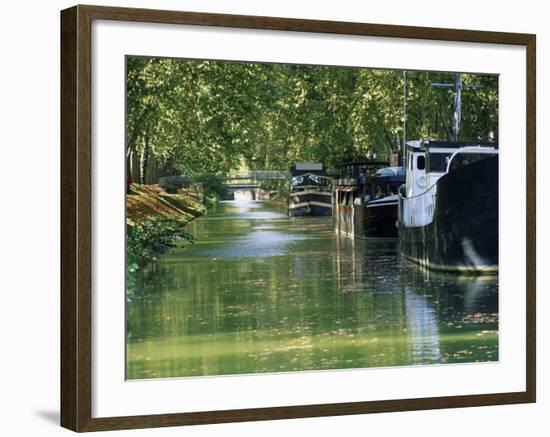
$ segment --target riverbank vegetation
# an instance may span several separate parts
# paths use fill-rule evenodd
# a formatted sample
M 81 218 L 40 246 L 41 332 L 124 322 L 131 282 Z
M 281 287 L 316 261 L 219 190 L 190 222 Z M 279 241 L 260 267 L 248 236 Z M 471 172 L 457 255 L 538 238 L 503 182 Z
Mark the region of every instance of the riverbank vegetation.
M 194 189 L 180 190 L 175 194 L 169 194 L 158 185 L 146 185 L 132 184 L 127 195 L 126 223 L 127 233 L 127 271 L 131 273 L 146 263 L 152 261 L 183 240 L 192 241 L 192 236 L 185 231 L 185 225 L 195 218 L 207 212 L 203 201 L 204 195 Z

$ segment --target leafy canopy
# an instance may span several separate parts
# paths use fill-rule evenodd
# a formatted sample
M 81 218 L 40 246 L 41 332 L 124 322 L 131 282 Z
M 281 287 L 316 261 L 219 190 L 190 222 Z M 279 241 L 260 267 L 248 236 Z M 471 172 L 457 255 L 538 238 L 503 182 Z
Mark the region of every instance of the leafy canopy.
M 127 156 L 134 154 L 140 157 L 144 172 L 151 157 L 174 173 L 194 175 L 224 174 L 245 164 L 250 169 L 287 169 L 298 160 L 322 162 L 329 167 L 342 160 L 346 150 L 353 156 L 386 159 L 390 152 L 399 150 L 403 137 L 404 76 L 401 71 L 358 68 L 165 59 L 130 57 L 127 61 Z M 453 83 L 455 74 L 408 71 L 407 76 L 407 139 L 451 139 L 453 116 L 453 89 L 432 87 L 432 83 Z M 465 74 L 463 78 L 464 84 L 475 84 L 479 87 L 463 90 L 461 140 L 498 140 L 498 76 Z

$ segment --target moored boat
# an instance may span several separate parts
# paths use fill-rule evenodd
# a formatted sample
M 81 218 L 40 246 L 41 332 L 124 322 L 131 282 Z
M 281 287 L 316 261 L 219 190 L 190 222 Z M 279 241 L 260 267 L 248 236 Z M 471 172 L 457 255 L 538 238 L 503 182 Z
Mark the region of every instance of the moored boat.
M 398 233 L 396 223 L 398 212 L 398 197 L 395 193 L 384 197 L 367 202 L 364 207 L 364 236 L 376 238 L 396 238 Z
M 431 269 L 460 272 L 493 273 L 498 271 L 498 147 L 494 144 L 465 143 L 436 141 L 424 142 L 415 141 L 407 143 L 407 167 L 406 184 L 399 189 L 399 206 L 398 223 L 401 254 L 406 258 Z
M 402 167 L 387 167 L 379 170 L 372 176 L 369 179 L 371 194 L 370 198 L 365 198 L 364 213 L 364 235 L 367 237 L 384 238 L 396 238 L 398 235 L 397 227 L 398 205 L 398 189 L 405 181 L 405 169 Z
M 405 173 L 403 167 L 396 166 L 388 167 L 386 162 L 372 162 L 364 161 L 341 164 L 340 169 L 342 175 L 337 182 L 334 192 L 335 212 L 335 225 L 336 231 L 345 235 L 360 238 L 397 238 L 396 222 L 397 218 L 398 202 L 397 193 L 399 186 L 405 182 Z
M 291 170 L 292 177 L 290 184 L 290 189 L 288 201 L 288 212 L 290 216 L 332 216 L 332 187 L 331 180 L 324 171 L 321 163 L 297 163 Z

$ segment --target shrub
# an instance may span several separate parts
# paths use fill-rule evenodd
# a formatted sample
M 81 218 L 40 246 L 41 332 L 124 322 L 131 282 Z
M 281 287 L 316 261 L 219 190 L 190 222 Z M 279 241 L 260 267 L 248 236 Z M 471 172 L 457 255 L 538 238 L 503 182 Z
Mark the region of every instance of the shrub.
M 127 242 L 126 246 L 127 254 L 127 268 L 128 272 L 133 272 L 146 263 L 156 259 L 160 255 L 172 248 L 176 246 L 177 242 L 182 240 L 193 241 L 193 236 L 185 231 L 184 227 L 187 222 L 187 219 L 175 220 L 145 220 L 136 222 L 131 225 L 127 225 Z

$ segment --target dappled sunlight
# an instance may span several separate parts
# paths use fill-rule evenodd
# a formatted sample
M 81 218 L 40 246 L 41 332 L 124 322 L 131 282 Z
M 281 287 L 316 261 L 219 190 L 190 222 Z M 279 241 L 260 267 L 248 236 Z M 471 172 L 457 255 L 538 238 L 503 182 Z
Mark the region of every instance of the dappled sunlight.
M 397 242 L 355 240 L 335 235 L 330 218 L 288 218 L 277 207 L 261 202 L 248 202 L 239 215 L 236 201 L 219 203 L 210 213 L 189 225 L 195 243 L 172 251 L 161 260 L 136 274 L 137 291 L 128 298 L 128 375 L 129 379 L 378 367 L 473 362 L 498 360 L 498 285 L 496 277 L 466 277 L 422 271 L 417 266 L 399 261 Z

